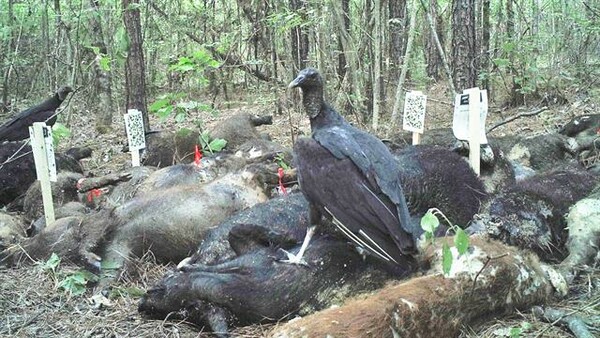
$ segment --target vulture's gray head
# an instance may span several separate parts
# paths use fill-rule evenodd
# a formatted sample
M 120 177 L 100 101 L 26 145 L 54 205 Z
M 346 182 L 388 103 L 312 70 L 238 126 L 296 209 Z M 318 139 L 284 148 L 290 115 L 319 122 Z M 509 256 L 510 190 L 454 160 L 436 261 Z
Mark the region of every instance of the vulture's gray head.
M 63 86 L 62 88 L 61 86 L 57 92 L 58 97 L 60 101 L 64 101 L 68 94 L 74 91 L 73 90 L 70 86 Z
M 317 88 L 322 87 L 323 83 L 322 84 L 322 79 L 317 69 L 313 68 L 306 68 L 301 70 L 297 77 L 287 86 L 290 88 L 301 87 L 303 91 L 309 88 Z

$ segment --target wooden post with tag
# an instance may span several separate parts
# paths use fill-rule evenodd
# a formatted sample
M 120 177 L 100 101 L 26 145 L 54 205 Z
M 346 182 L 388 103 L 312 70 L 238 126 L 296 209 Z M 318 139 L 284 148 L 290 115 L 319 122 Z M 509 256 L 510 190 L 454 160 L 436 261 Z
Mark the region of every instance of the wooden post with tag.
M 132 158 L 132 166 L 140 166 L 140 150 L 146 147 L 145 140 L 145 133 L 144 129 L 142 112 L 138 110 L 134 109 L 129 109 L 127 114 L 124 115 L 129 148 Z
M 468 140 L 469 146 L 469 161 L 472 168 L 479 177 L 480 173 L 480 155 L 481 139 L 480 135 L 481 131 L 480 102 L 480 90 L 477 88 L 472 88 L 465 91 L 465 94 L 469 94 L 469 110 L 468 121 L 469 136 Z
M 412 144 L 415 145 L 420 144 L 422 135 L 424 131 L 424 120 L 426 109 L 426 102 L 427 96 L 422 94 L 420 91 L 411 91 L 406 93 L 405 102 L 403 124 L 403 129 L 412 132 Z
M 37 178 L 40 182 L 46 227 L 55 221 L 55 217 L 53 205 L 53 200 L 51 186 L 51 181 L 56 182 L 56 167 L 55 163 L 51 129 L 43 122 L 35 122 L 29 129 L 32 150 L 34 156 Z
M 480 163 L 481 145 L 488 143 L 485 131 L 485 125 L 488 107 L 487 98 L 487 91 L 476 88 L 465 89 L 462 94 L 457 94 L 455 100 L 453 122 L 452 130 L 456 139 L 468 142 L 470 150 L 469 153 L 469 161 L 473 170 L 479 175 L 480 173 Z

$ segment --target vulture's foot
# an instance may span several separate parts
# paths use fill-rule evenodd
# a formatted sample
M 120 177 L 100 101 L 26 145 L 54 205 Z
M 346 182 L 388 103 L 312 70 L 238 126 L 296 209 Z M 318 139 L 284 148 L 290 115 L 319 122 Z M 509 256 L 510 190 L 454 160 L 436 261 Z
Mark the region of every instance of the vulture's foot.
M 305 237 L 299 252 L 295 255 L 285 250 L 281 249 L 284 253 L 285 252 L 288 258 L 287 260 L 282 260 L 281 262 L 292 264 L 296 264 L 308 266 L 308 264 L 303 258 L 304 253 L 306 250 L 313 235 L 314 235 L 316 227 L 311 225 L 307 230 Z
M 299 252 L 295 255 L 283 249 L 279 249 L 282 251 L 287 255 L 287 259 L 283 260 L 279 260 L 279 262 L 290 264 L 294 264 L 306 266 L 309 267 L 308 263 L 304 260 L 301 254 L 301 252 Z

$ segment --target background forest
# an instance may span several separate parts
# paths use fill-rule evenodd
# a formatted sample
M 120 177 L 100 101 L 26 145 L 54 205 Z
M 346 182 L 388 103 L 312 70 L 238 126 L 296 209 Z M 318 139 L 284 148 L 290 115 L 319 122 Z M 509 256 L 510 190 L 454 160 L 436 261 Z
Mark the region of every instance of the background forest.
M 96 130 L 103 132 L 110 128 L 114 114 L 123 114 L 126 107 L 152 111 L 182 119 L 196 110 L 211 111 L 242 101 L 281 108 L 281 98 L 287 83 L 305 66 L 318 67 L 328 80 L 328 97 L 344 114 L 352 114 L 376 130 L 383 120 L 400 118 L 404 91 L 414 89 L 427 91 L 437 83 L 447 102 L 452 102 L 452 93 L 476 86 L 489 89 L 492 102 L 497 109 L 511 106 L 560 104 L 568 102 L 574 94 L 587 98 L 600 96 L 600 1 L 524 0 L 353 0 L 330 1 L 296 0 L 281 1 L 265 0 L 226 1 L 204 0 L 120 0 L 0 0 L 0 113 L 5 116 L 45 97 L 61 85 L 69 84 L 76 88 L 80 109 L 95 113 Z M 68 126 L 70 112 L 61 118 Z

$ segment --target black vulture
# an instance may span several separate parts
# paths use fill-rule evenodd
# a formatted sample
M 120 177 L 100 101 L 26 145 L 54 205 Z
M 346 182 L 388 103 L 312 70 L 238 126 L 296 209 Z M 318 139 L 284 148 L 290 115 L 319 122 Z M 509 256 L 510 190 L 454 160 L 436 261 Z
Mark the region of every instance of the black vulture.
M 47 125 L 51 126 L 55 123 L 57 118 L 54 111 L 59 107 L 69 93 L 73 91 L 71 87 L 67 86 L 63 86 L 51 97 L 39 104 L 29 108 L 21 112 L 16 116 L 3 124 L 0 128 L 0 142 L 5 141 L 19 141 L 29 138 L 29 127 L 35 122 L 42 122 L 46 121 Z
M 329 217 L 342 233 L 359 246 L 382 260 L 400 265 L 405 264 L 416 250 L 415 239 L 417 233 L 412 224 L 401 184 L 398 163 L 385 145 L 376 137 L 349 124 L 337 111 L 324 101 L 322 78 L 316 69 L 308 68 L 301 71 L 297 77 L 289 84 L 289 88 L 298 87 L 302 88 L 304 108 L 310 119 L 312 138 L 299 138 L 294 145 L 294 154 L 300 187 L 310 204 L 309 215 L 312 226 L 307 233 L 303 246 L 296 256 L 288 253 L 289 258 L 288 262 L 302 263 L 302 255 L 314 230 L 314 226 L 321 221 L 322 216 Z

